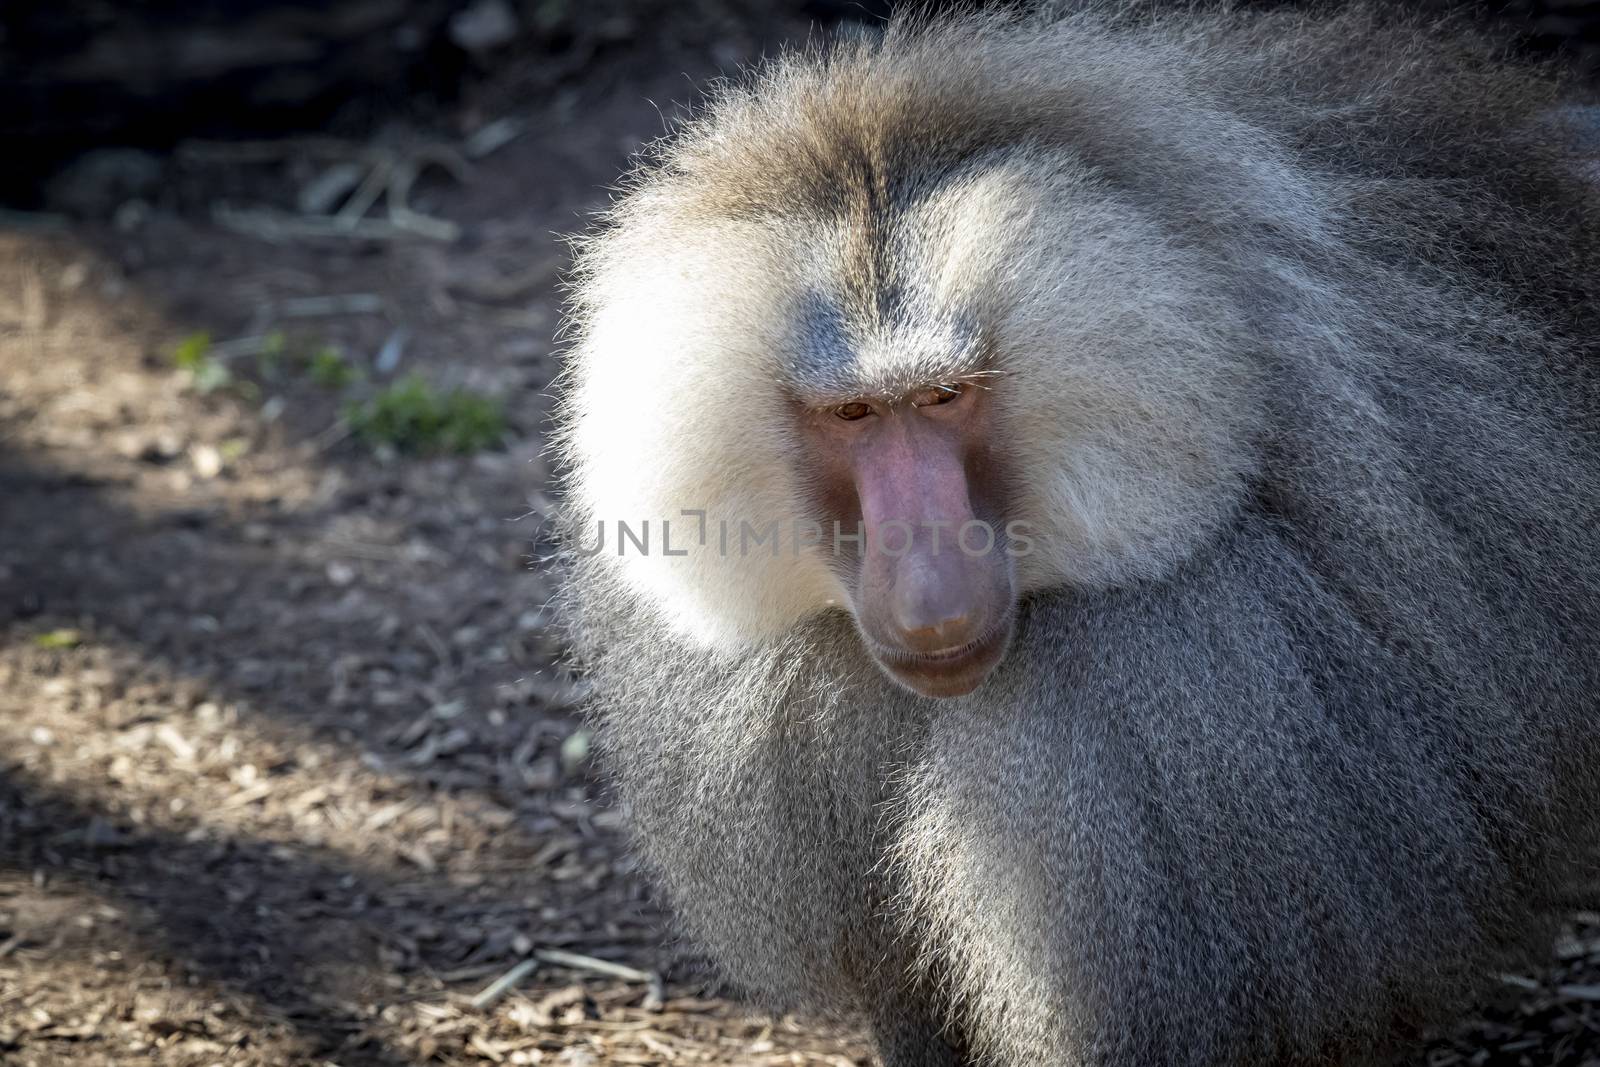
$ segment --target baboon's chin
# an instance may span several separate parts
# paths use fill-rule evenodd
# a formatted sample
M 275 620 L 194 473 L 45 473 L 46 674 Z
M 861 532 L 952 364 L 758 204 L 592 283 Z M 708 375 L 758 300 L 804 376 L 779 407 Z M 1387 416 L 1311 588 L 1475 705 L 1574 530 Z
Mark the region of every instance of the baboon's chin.
M 1010 626 L 1006 625 L 989 637 L 965 647 L 938 654 L 915 654 L 876 645 L 870 649 L 874 658 L 891 680 L 918 695 L 939 700 L 964 696 L 977 691 L 1004 657 L 1010 641 Z

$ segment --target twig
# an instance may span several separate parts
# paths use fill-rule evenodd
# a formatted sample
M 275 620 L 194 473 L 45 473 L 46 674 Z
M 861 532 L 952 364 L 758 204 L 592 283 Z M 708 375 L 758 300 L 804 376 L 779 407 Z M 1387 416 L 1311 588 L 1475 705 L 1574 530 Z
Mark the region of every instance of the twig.
M 331 449 L 352 435 L 353 429 L 345 419 L 341 418 L 319 433 L 310 441 L 313 454 L 319 455 Z
M 425 621 L 417 624 L 418 631 L 435 656 L 441 669 L 448 674 L 454 672 L 454 667 L 450 651 L 434 630 Z
M 404 548 L 392 546 L 352 541 L 334 538 L 325 538 L 320 543 L 330 556 L 349 558 L 385 563 L 403 562 L 409 559 L 409 555 Z
M 1559 997 L 1589 1002 L 1600 1001 L 1600 985 L 1594 984 L 1564 984 L 1556 987 L 1555 992 Z
M 660 975 L 590 956 L 558 949 L 538 949 L 528 958 L 522 960 L 473 997 L 470 1002 L 473 1007 L 480 1010 L 491 1006 L 510 992 L 533 972 L 540 962 L 646 984 L 648 988 L 642 1007 L 648 1011 L 658 1011 L 664 1002 L 664 985 Z
M 393 330 L 383 344 L 373 361 L 374 371 L 381 375 L 391 374 L 399 364 L 410 336 L 409 332 L 403 325 Z
M 309 213 L 297 216 L 265 209 L 237 210 L 219 204 L 212 213 L 220 225 L 270 240 L 332 236 L 385 239 L 411 234 L 447 242 L 458 240 L 461 228 L 455 223 L 416 211 L 409 204 L 410 191 L 423 167 L 436 165 L 464 184 L 470 177 L 470 164 L 461 151 L 443 144 L 424 144 L 405 148 L 352 144 L 324 138 L 273 142 L 244 142 L 233 144 L 193 141 L 179 150 L 185 158 L 198 161 L 269 162 L 298 154 L 354 162 L 356 175 L 345 171 L 331 181 L 324 174 L 297 198 L 302 205 L 331 206 L 350 187 L 343 206 L 332 215 Z M 388 205 L 386 222 L 366 217 L 381 197 Z
M 303 213 L 317 215 L 330 213 L 337 204 L 348 197 L 361 182 L 366 169 L 360 164 L 353 162 L 338 162 L 328 166 L 299 189 L 296 196 L 296 206 Z
M 511 117 L 502 117 L 486 124 L 475 131 L 466 138 L 462 146 L 463 154 L 470 159 L 482 159 L 518 137 L 526 130 L 526 124 Z
M 459 236 L 460 228 L 454 223 L 417 212 L 409 206 L 410 191 L 420 171 L 420 166 L 416 161 L 406 160 L 389 167 L 386 175 L 387 185 L 388 218 L 394 223 L 446 242 L 455 241 Z
M 300 239 L 338 238 L 368 240 L 404 240 L 420 237 L 451 242 L 459 237 L 459 227 L 442 220 L 428 220 L 437 225 L 419 224 L 417 220 L 428 216 L 417 216 L 398 219 L 360 219 L 348 224 L 332 217 L 294 215 L 268 209 L 238 209 L 218 204 L 212 210 L 213 220 L 223 228 L 276 243 Z
M 277 307 L 278 314 L 286 318 L 300 318 L 345 315 L 378 314 L 385 310 L 385 301 L 381 295 L 372 293 L 353 293 L 338 295 L 326 295 L 283 300 Z
M 394 174 L 395 166 L 392 160 L 380 157 L 373 163 L 372 168 L 334 217 L 347 228 L 356 224 L 365 217 L 367 212 L 391 185 Z
M 271 334 L 250 334 L 213 343 L 206 353 L 211 358 L 225 362 L 233 359 L 260 355 L 270 349 L 276 341 Z
M 540 949 L 535 951 L 534 957 L 545 962 L 578 970 L 583 970 L 618 978 L 626 981 L 646 983 L 648 988 L 645 1006 L 647 1010 L 657 1010 L 664 1000 L 664 986 L 661 977 L 657 974 L 590 956 L 559 949 Z
M 447 291 L 453 295 L 479 303 L 492 304 L 524 303 L 532 291 L 548 286 L 557 275 L 561 265 L 558 259 L 552 255 L 512 274 L 474 280 L 454 280 L 446 282 Z
M 582 954 L 559 949 L 540 949 L 535 951 L 534 956 L 543 961 L 572 969 L 585 970 L 635 982 L 649 982 L 658 980 L 654 974 L 625 965 Z
M 536 969 L 539 961 L 535 958 L 528 958 L 518 963 L 473 997 L 470 1002 L 473 1009 L 482 1010 L 492 1005 L 509 993 L 522 981 Z
M 372 151 L 364 145 L 327 137 L 307 137 L 272 140 L 246 141 L 223 141 L 191 140 L 181 143 L 176 150 L 179 161 L 236 163 L 245 162 L 272 162 L 296 155 L 316 156 L 333 159 L 349 159 Z

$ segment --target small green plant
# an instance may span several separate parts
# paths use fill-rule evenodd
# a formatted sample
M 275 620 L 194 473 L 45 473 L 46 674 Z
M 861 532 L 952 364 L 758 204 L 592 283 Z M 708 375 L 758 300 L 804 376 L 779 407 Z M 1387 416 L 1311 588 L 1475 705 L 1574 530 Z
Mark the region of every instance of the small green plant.
M 212 354 L 212 342 L 209 333 L 201 331 L 187 336 L 177 347 L 173 355 L 173 362 L 176 367 L 188 373 L 191 386 L 196 392 L 205 395 L 232 384 L 233 376 L 227 367 Z
M 81 635 L 79 631 L 72 629 L 58 629 L 35 635 L 34 644 L 41 649 L 57 650 L 76 648 L 81 642 Z
M 204 331 L 199 331 L 184 338 L 175 349 L 172 362 L 180 369 L 194 371 L 210 356 L 212 341 L 210 334 Z
M 441 391 L 414 373 L 386 387 L 368 399 L 347 404 L 343 415 L 355 434 L 372 445 L 386 445 L 402 452 L 425 453 L 451 452 L 465 454 L 497 445 L 507 430 L 502 408 L 498 400 L 465 390 Z
M 347 360 L 340 350 L 330 345 L 324 345 L 313 352 L 308 359 L 308 372 L 313 382 L 324 388 L 335 391 L 342 390 L 354 382 L 358 376 L 357 370 Z

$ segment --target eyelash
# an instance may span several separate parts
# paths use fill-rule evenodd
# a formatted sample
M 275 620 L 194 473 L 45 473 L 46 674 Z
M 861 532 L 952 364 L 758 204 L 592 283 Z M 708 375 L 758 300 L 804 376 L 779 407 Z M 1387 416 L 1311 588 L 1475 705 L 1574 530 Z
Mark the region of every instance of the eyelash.
M 914 399 L 913 403 L 917 406 L 935 406 L 951 402 L 960 397 L 966 389 L 965 383 L 958 382 L 935 386 L 923 392 L 932 393 L 932 398 L 925 403 L 917 404 Z

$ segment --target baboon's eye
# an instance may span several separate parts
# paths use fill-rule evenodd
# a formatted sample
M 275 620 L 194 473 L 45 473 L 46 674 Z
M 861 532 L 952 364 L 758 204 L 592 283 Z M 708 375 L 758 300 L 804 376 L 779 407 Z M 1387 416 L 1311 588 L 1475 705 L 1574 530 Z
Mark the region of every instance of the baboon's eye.
M 962 395 L 966 387 L 965 383 L 956 382 L 934 386 L 917 392 L 912 395 L 911 401 L 914 406 L 921 407 L 937 405 L 951 402 Z
M 849 421 L 857 420 L 872 414 L 873 410 L 869 404 L 862 402 L 851 402 L 839 406 L 834 409 L 834 413 L 837 417 Z

